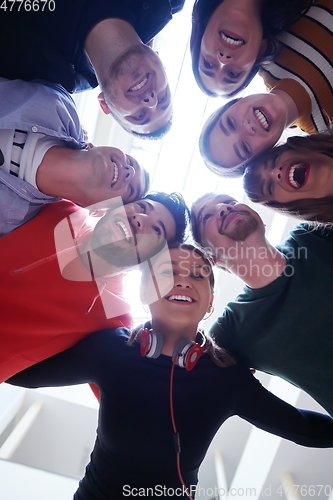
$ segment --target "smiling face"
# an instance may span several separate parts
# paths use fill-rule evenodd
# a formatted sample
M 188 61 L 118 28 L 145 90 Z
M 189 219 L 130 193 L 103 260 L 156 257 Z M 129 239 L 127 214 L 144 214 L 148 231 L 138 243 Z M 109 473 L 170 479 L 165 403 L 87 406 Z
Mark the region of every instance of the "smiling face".
M 87 200 L 86 205 L 94 203 L 119 196 L 122 197 L 123 203 L 127 203 L 140 198 L 144 195 L 147 189 L 147 184 L 145 172 L 135 159 L 116 148 L 106 147 L 96 147 L 91 149 L 77 152 L 77 158 L 79 166 L 78 173 L 79 177 L 77 185 Z
M 171 213 L 162 203 L 147 199 L 143 199 L 109 211 L 103 217 L 98 223 L 95 228 L 92 239 L 92 247 L 95 253 L 103 259 L 120 268 L 136 265 L 160 251 L 167 241 L 171 241 L 175 238 L 176 232 L 176 223 Z
M 99 97 L 100 104 L 104 112 L 114 114 L 121 125 L 125 128 L 141 134 L 146 134 L 156 131 L 168 123 L 172 115 L 171 96 L 166 74 L 162 64 L 156 53 L 147 46 L 143 45 L 134 47 L 119 56 L 110 68 L 110 77 L 106 87 Z
M 286 125 L 286 108 L 283 102 L 278 95 L 270 93 L 265 94 L 256 94 L 240 99 L 220 115 L 210 132 L 207 143 L 207 147 L 209 151 L 209 155 L 214 162 L 226 168 L 230 168 L 240 165 L 265 149 L 275 144 L 280 137 Z M 207 121 L 204 130 L 209 127 L 209 123 L 214 119 L 215 113 L 212 118 Z
M 224 96 L 237 90 L 245 81 L 258 57 L 265 48 L 266 44 L 262 37 L 263 31 L 259 15 L 252 15 L 231 9 L 227 1 L 223 1 L 214 12 L 208 22 L 202 38 L 198 67 L 200 77 L 205 87 L 211 92 L 218 95 Z
M 213 299 L 209 276 L 212 270 L 195 251 L 178 248 L 173 248 L 167 253 L 161 253 L 154 264 L 154 279 L 150 278 L 141 286 L 141 295 L 151 296 L 155 294 L 155 283 L 164 281 L 171 285 L 167 294 L 162 298 L 150 304 L 153 325 L 157 323 L 165 324 L 166 322 L 170 323 L 170 327 L 183 327 L 192 329 L 196 332 L 198 324 L 210 308 Z
M 313 198 L 320 198 L 333 195 L 333 158 L 324 154 L 313 151 L 308 151 L 303 153 L 292 150 L 284 152 L 275 158 L 271 158 L 261 163 L 253 169 L 253 175 L 258 176 L 257 185 L 258 193 L 260 200 L 271 201 L 282 203 L 287 203 L 298 199 Z
M 211 249 L 215 258 L 221 258 L 221 254 L 225 254 L 225 251 L 234 247 L 234 243 L 240 241 L 244 241 L 251 235 L 259 229 L 264 234 L 264 226 L 258 214 L 245 204 L 241 204 L 231 197 L 213 193 L 205 196 L 198 200 L 192 208 L 192 222 L 195 226 L 195 233 L 198 234 L 201 244 Z

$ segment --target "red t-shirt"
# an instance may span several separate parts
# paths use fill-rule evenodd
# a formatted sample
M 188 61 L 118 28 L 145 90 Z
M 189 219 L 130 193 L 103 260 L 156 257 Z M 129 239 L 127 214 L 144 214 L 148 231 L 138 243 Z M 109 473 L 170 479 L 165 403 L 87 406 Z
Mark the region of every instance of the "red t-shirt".
M 91 275 L 82 265 L 82 276 L 86 275 L 88 281 L 77 281 L 65 279 L 61 273 L 56 252 L 54 231 L 59 222 L 78 211 L 82 212 L 82 222 L 84 226 L 87 212 L 69 201 L 60 201 L 45 206 L 37 216 L 0 240 L 0 382 L 25 368 L 72 346 L 89 333 L 106 328 L 128 327 L 131 323 L 128 306 L 122 297 L 122 274 L 108 279 L 103 285 L 103 300 L 113 303 L 113 310 L 119 311 L 119 316 L 108 318 L 103 305 L 98 287 Z M 89 232 L 89 228 L 86 224 L 83 232 L 86 237 Z M 76 265 L 80 268 L 79 258 Z

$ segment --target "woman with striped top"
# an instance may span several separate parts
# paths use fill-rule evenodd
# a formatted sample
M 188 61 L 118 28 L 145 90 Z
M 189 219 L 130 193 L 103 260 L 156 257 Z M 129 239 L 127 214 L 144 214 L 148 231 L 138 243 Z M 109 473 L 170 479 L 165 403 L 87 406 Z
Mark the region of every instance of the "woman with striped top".
M 241 175 L 244 170 L 244 163 L 277 142 L 285 128 L 295 125 L 305 132 L 310 134 L 326 130 L 333 115 L 333 101 L 332 97 L 333 79 L 333 41 L 332 37 L 333 23 L 333 0 L 316 0 L 307 12 L 302 14 L 299 20 L 287 30 L 277 35 L 282 47 L 280 55 L 276 60 L 262 68 L 261 73 L 269 90 L 268 94 L 258 94 L 246 97 L 228 104 L 217 111 L 206 122 L 201 137 L 201 151 L 208 167 L 220 175 Z

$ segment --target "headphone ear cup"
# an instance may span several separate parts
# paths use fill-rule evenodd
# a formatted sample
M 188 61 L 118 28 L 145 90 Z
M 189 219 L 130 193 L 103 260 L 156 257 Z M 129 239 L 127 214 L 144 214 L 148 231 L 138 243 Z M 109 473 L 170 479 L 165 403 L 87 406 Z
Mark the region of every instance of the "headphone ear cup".
M 172 360 L 179 366 L 186 369 L 187 371 L 191 371 L 195 366 L 202 355 L 203 355 L 205 347 L 204 348 L 205 342 L 201 345 L 188 339 L 181 339 L 177 344 L 175 348 L 172 356 Z
M 163 337 L 160 333 L 148 328 L 144 328 L 137 334 L 137 339 L 140 345 L 140 352 L 141 356 L 146 356 L 150 358 L 157 358 L 161 353 L 163 347 L 164 341 Z

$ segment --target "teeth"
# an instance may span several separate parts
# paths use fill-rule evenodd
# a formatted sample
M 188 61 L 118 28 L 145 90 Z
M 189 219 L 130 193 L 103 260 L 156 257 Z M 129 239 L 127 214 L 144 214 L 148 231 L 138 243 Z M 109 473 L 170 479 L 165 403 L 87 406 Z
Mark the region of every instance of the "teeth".
M 111 182 L 111 186 L 113 186 L 116 182 L 118 178 L 119 173 L 117 165 L 113 162 L 112 162 L 114 166 L 114 174 L 113 178 Z
M 117 221 L 119 222 L 116 222 L 117 227 L 123 232 L 126 240 L 129 241 L 131 240 L 131 234 L 128 230 L 124 223 L 121 221 Z
M 135 91 L 140 89 L 146 84 L 148 80 L 146 76 L 141 82 L 134 86 L 129 89 L 131 91 Z
M 301 184 L 297 182 L 294 178 L 294 174 L 298 168 L 302 168 L 304 167 L 302 163 L 300 163 L 292 166 L 289 172 L 289 182 L 293 188 L 298 189 L 301 187 Z
M 169 302 L 170 301 L 174 300 L 181 301 L 193 302 L 192 298 L 191 298 L 187 296 L 179 295 L 173 295 L 169 297 L 168 298 Z
M 269 126 L 269 122 L 268 122 L 267 118 L 263 112 L 258 109 L 255 109 L 254 112 L 255 115 L 258 119 L 265 130 L 268 130 Z
M 223 40 L 232 45 L 236 45 L 238 46 L 243 44 L 244 42 L 244 40 L 240 39 L 236 39 L 232 37 L 227 35 L 222 31 L 220 32 L 220 36 Z

